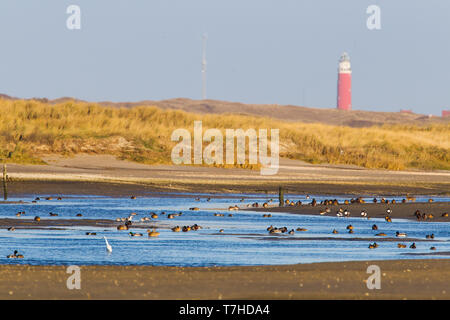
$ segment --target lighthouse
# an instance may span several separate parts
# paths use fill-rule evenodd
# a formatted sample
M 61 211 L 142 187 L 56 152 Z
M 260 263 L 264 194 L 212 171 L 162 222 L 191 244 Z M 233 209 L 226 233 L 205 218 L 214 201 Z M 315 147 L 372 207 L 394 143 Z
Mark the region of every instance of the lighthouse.
M 338 110 L 351 110 L 351 73 L 352 75 L 350 60 L 348 55 L 345 51 L 341 57 L 339 61 L 338 76 L 338 86 L 337 105 Z

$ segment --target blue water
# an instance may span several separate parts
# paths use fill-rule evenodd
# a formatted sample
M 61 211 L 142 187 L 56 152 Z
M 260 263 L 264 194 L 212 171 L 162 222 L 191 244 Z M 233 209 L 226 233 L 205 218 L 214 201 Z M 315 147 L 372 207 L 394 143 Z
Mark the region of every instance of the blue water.
M 408 252 L 429 253 L 431 245 L 437 248 L 436 252 L 450 250 L 450 223 L 419 222 L 397 219 L 388 224 L 384 219 L 340 218 L 333 216 L 296 215 L 281 213 L 272 213 L 272 218 L 262 218 L 262 212 L 217 210 L 232 205 L 244 206 L 256 201 L 262 203 L 274 196 L 246 194 L 226 195 L 206 201 L 207 195 L 201 195 L 201 201 L 194 201 L 198 194 L 179 194 L 175 197 L 153 195 L 136 199 L 98 196 L 67 196 L 60 200 L 42 200 L 35 204 L 31 203 L 35 196 L 8 199 L 27 201 L 23 204 L 0 204 L 0 218 L 28 219 L 38 215 L 43 219 L 78 219 L 75 214 L 83 213 L 82 219 L 113 219 L 127 217 L 132 211 L 137 213 L 133 221 L 138 221 L 143 217 L 150 217 L 149 213 L 154 212 L 159 215 L 158 219 L 137 224 L 171 227 L 198 224 L 203 230 L 175 233 L 169 229 L 159 228 L 160 236 L 156 238 L 148 238 L 144 229 L 131 229 L 131 231 L 144 233 L 144 237 L 130 237 L 127 231 L 118 231 L 114 228 L 84 227 L 61 227 L 41 229 L 18 229 L 12 232 L 0 228 L 0 264 L 65 265 L 69 264 L 88 265 L 161 265 L 170 266 L 255 265 L 286 264 L 337 261 L 436 258 L 445 258 L 445 256 L 403 255 Z M 389 236 L 395 236 L 396 231 L 406 232 L 410 238 L 425 239 L 425 235 L 435 233 L 435 239 L 416 243 L 417 249 L 408 249 L 411 242 L 406 239 L 392 242 L 379 242 L 379 248 L 372 250 L 368 249 L 369 241 L 356 239 L 373 236 L 379 232 L 384 232 Z M 269 225 L 291 229 L 299 227 L 307 228 L 308 232 L 297 232 L 293 235 L 282 234 L 279 238 L 301 238 L 306 240 L 291 240 L 273 241 L 266 230 Z M 315 240 L 311 237 L 346 237 L 357 241 Z M 26 257 L 12 260 L 5 257 L 16 249 Z M 114 250 L 111 254 L 106 252 L 103 236 L 107 237 Z M 304 195 L 289 195 L 289 199 L 307 201 Z M 351 223 L 355 229 L 355 234 L 348 234 L 345 227 Z M 184 215 L 168 220 L 167 214 L 180 212 Z M 342 197 L 314 196 L 318 201 L 328 198 L 345 199 Z M 397 248 L 397 242 L 408 244 L 406 249 Z M 14 215 L 19 211 L 25 211 L 26 215 L 20 218 Z M 379 231 L 371 231 L 372 224 L 378 224 Z M 188 211 L 189 207 L 200 207 L 201 211 Z M 450 198 L 434 198 L 435 201 L 450 201 Z M 86 236 L 85 232 L 96 232 L 97 236 Z M 418 201 L 426 201 L 428 197 L 416 197 Z M 58 213 L 59 217 L 50 217 L 49 212 Z M 225 213 L 224 217 L 213 216 L 218 212 Z M 338 235 L 331 234 L 332 229 L 338 229 Z M 225 233 L 219 233 L 218 229 L 224 229 Z M 234 217 L 227 217 L 230 212 Z M 39 195 L 42 199 L 47 195 Z M 243 196 L 245 201 L 239 202 Z M 161 215 L 162 210 L 167 215 Z

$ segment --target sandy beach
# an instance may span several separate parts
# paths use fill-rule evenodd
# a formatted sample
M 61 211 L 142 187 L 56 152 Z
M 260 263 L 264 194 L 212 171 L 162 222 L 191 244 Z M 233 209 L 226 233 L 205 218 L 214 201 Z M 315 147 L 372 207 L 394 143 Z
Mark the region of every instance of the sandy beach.
M 140 195 L 152 192 L 191 192 L 196 193 L 213 192 L 238 192 L 277 193 L 281 184 L 287 193 L 325 194 L 382 195 L 450 195 L 450 173 L 446 171 L 400 171 L 374 170 L 351 166 L 325 165 L 313 165 L 294 160 L 280 158 L 280 168 L 277 174 L 272 176 L 261 176 L 259 170 L 231 169 L 195 166 L 157 165 L 148 165 L 119 160 L 112 156 L 80 154 L 74 157 L 65 158 L 58 156 L 43 157 L 48 165 L 26 165 L 8 164 L 8 173 L 10 180 L 8 186 L 10 195 L 33 194 L 100 194 L 116 196 Z
M 66 266 L 44 266 L 4 265 L 0 266 L 0 299 L 331 299 L 449 299 L 450 260 L 416 260 L 414 261 L 395 261 L 347 262 L 255 267 L 215 267 L 193 268 L 123 266 L 81 266 L 81 290 L 69 290 L 66 286 L 67 279 L 70 275 L 66 273 Z M 369 290 L 365 284 L 369 275 L 366 268 L 370 265 L 378 265 L 381 270 L 381 289 Z

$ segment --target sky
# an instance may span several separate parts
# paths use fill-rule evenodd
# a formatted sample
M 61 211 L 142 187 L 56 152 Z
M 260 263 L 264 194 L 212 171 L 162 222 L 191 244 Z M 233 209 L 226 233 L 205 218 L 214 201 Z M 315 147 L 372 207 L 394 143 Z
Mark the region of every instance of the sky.
M 320 108 L 336 107 L 338 57 L 345 51 L 350 55 L 353 73 L 353 110 L 396 111 L 406 108 L 418 113 L 440 115 L 442 109 L 450 109 L 450 1 L 444 0 L 152 0 L 1 0 L 0 5 L 0 93 L 23 98 L 40 97 L 55 98 L 68 96 L 91 101 L 123 101 L 158 100 L 182 97 L 200 100 L 202 91 L 201 73 L 202 35 L 207 33 L 207 98 L 248 103 L 303 105 Z M 367 7 L 376 4 L 381 8 L 381 30 L 367 29 Z M 66 13 L 68 5 L 78 5 L 81 10 L 81 29 L 69 30 L 66 23 L 70 15 Z

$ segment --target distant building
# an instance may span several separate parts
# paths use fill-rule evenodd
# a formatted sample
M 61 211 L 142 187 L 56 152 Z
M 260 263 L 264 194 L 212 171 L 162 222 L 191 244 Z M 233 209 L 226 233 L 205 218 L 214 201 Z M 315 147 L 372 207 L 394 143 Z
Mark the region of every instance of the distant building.
M 443 110 L 442 113 L 442 117 L 449 117 L 450 115 L 450 110 Z
M 347 53 L 344 52 L 341 57 L 339 61 L 338 78 L 338 86 L 337 105 L 337 109 L 342 110 L 351 110 L 352 106 L 352 95 L 351 88 L 352 84 L 351 79 L 352 72 L 351 68 L 350 59 Z

